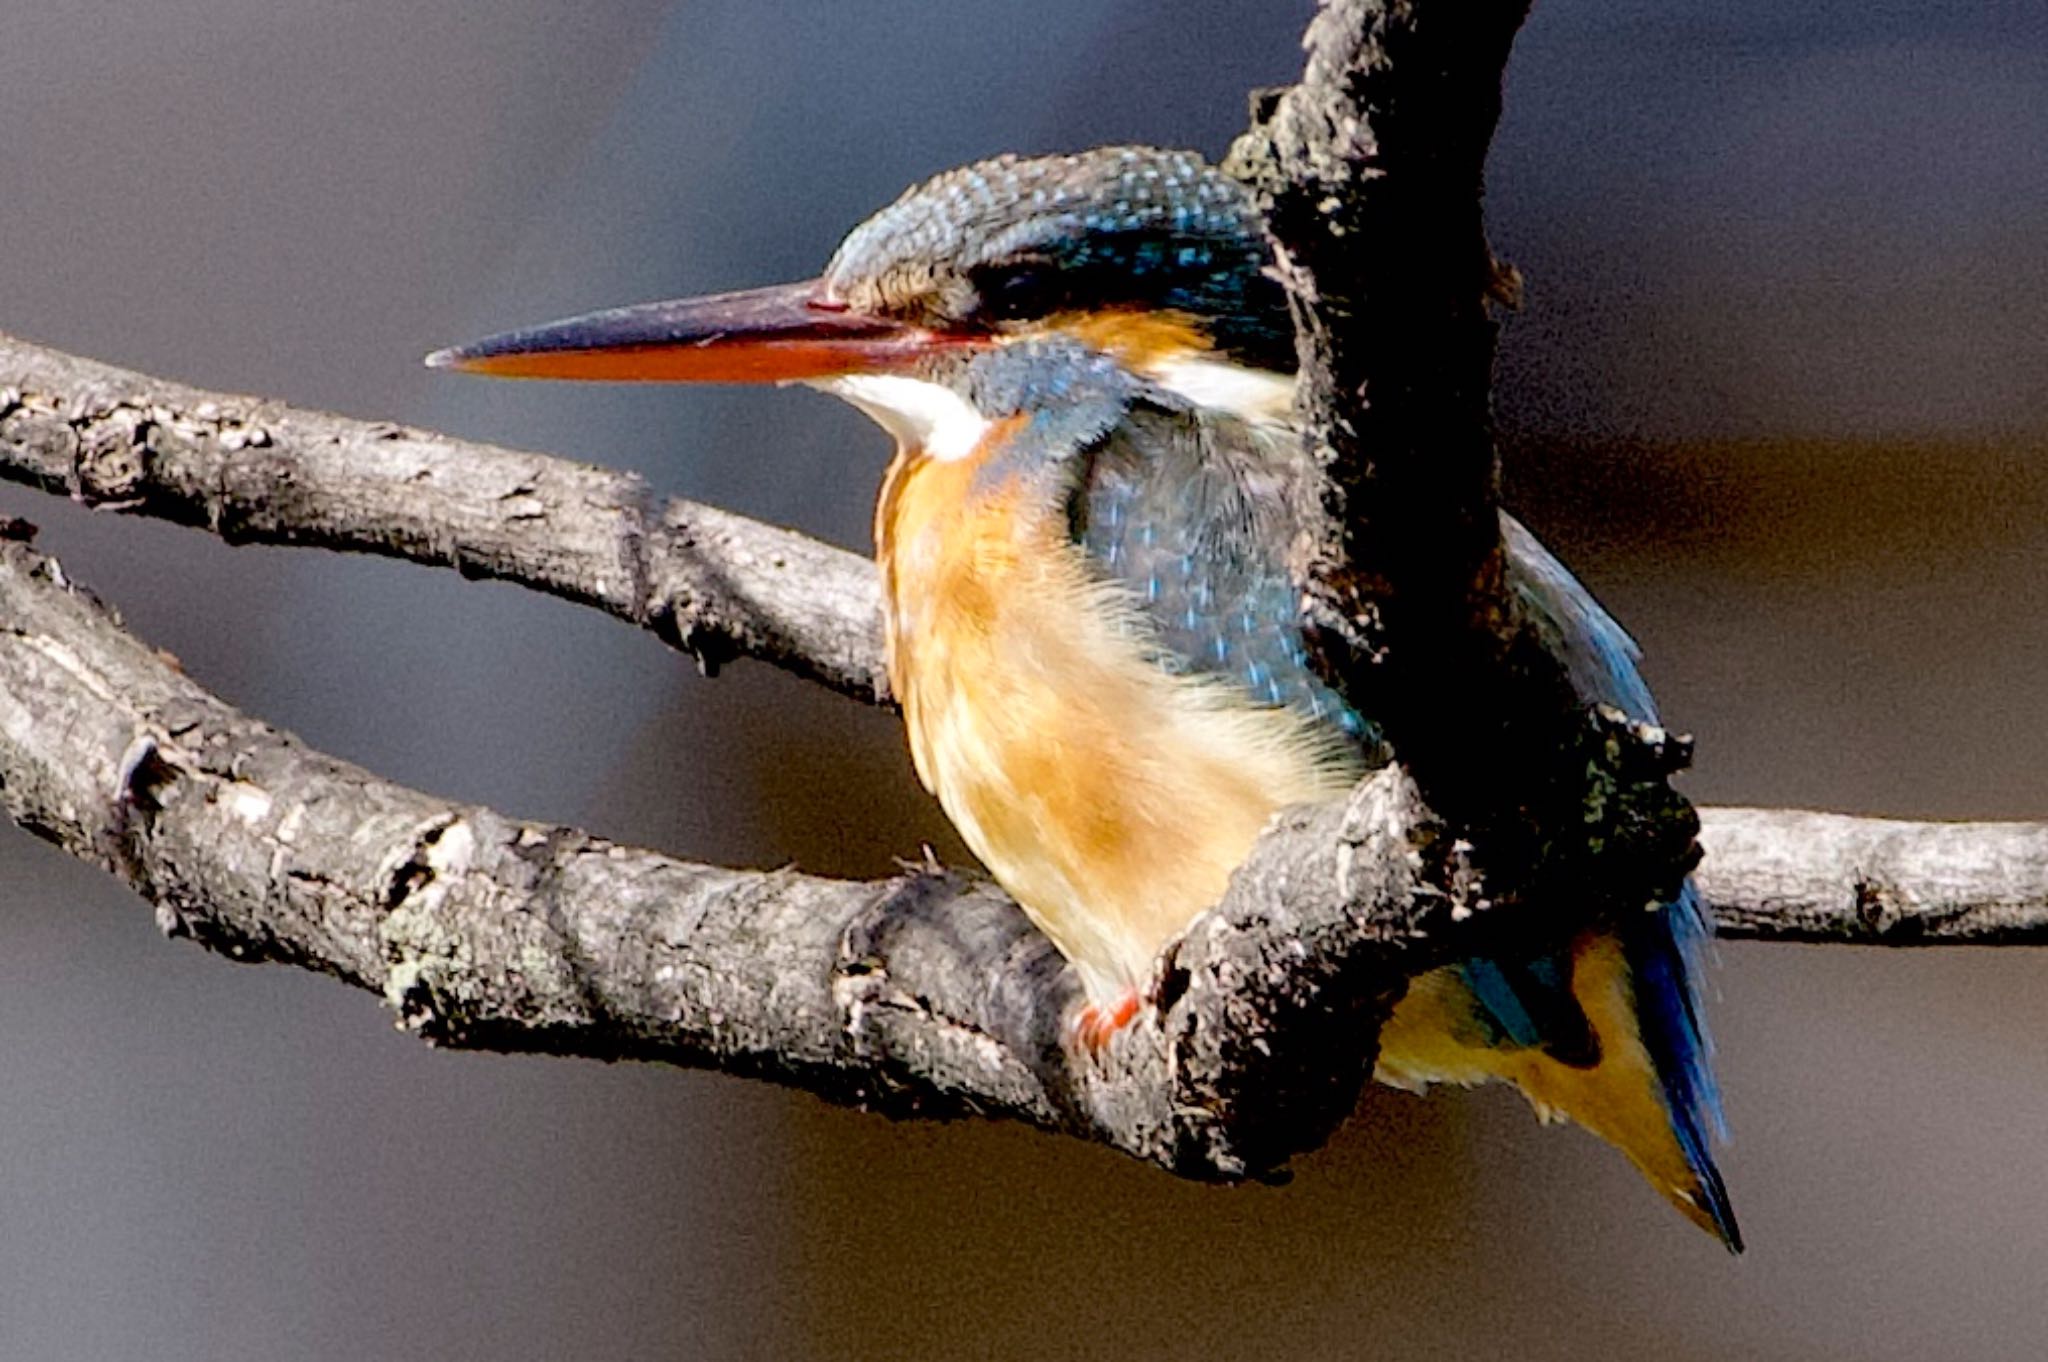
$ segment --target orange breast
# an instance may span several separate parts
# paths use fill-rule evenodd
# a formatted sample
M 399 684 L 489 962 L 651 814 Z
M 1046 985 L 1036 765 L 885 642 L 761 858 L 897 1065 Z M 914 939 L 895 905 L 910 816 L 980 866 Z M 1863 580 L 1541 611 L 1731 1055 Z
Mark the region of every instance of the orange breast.
M 978 857 L 1080 970 L 1093 996 L 1107 1002 L 1143 982 L 1160 947 L 1223 893 L 1228 877 L 1277 808 L 1341 795 L 1357 770 L 1290 712 L 1256 707 L 1234 688 L 1165 673 L 1144 655 L 1145 626 L 1128 599 L 1096 577 L 1068 533 L 1061 499 L 1015 480 L 993 483 L 977 474 L 1007 430 L 999 427 L 978 456 L 944 462 L 901 451 L 887 476 L 877 513 L 878 554 L 884 571 L 891 682 L 902 703 L 916 769 Z

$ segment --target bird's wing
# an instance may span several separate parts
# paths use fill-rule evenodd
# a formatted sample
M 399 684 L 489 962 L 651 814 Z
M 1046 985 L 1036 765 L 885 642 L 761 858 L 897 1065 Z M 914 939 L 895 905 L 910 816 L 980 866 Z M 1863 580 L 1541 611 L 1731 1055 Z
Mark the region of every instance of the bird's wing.
M 1286 706 L 1344 728 L 1376 758 L 1384 755 L 1366 697 L 1361 707 L 1346 703 L 1314 673 L 1296 623 L 1297 593 L 1284 564 L 1306 482 L 1302 456 L 1285 432 L 1264 433 L 1230 418 L 1135 403 L 1072 469 L 1074 537 L 1102 576 L 1125 589 L 1156 638 L 1163 666 L 1215 676 L 1241 688 L 1257 703 Z M 1708 1144 L 1721 1119 L 1696 992 L 1706 921 L 1690 885 L 1663 912 L 1639 914 L 1616 929 L 1649 1081 L 1663 1100 L 1694 1204 L 1732 1245 L 1739 1242 Z M 1580 966 L 1571 947 L 1516 958 L 1472 957 L 1438 971 L 1442 996 L 1469 998 L 1479 1046 L 1541 1053 L 1545 1062 L 1575 1068 L 1599 1064 L 1600 1048 L 1573 984 Z M 1638 671 L 1634 641 L 1523 525 L 1502 515 L 1510 589 L 1567 668 L 1585 702 L 1612 704 L 1639 721 L 1655 721 L 1655 705 Z
M 1166 665 L 1220 677 L 1242 687 L 1258 703 L 1296 707 L 1315 719 L 1331 721 L 1362 742 L 1377 747 L 1378 735 L 1358 705 L 1346 704 L 1313 670 L 1296 621 L 1298 591 L 1283 561 L 1304 491 L 1305 461 L 1288 431 L 1262 429 L 1232 418 L 1136 403 L 1129 406 L 1075 470 L 1074 537 L 1104 577 L 1127 588 L 1155 631 Z M 1563 661 L 1585 702 L 1612 704 L 1638 721 L 1655 722 L 1656 706 L 1636 667 L 1640 652 L 1628 634 L 1526 527 L 1503 512 L 1509 583 L 1527 616 Z
M 1656 705 L 1638 670 L 1640 651 L 1634 640 L 1555 556 L 1519 521 L 1503 511 L 1500 520 L 1507 556 L 1507 580 L 1528 617 L 1547 640 L 1553 654 L 1563 659 L 1579 696 L 1588 704 L 1609 703 L 1639 722 L 1656 722 Z
M 1101 577 L 1123 589 L 1150 630 L 1160 665 L 1181 673 L 1208 676 L 1238 688 L 1256 705 L 1293 708 L 1306 718 L 1341 730 L 1373 760 L 1381 755 L 1378 731 L 1315 673 L 1297 620 L 1297 590 L 1284 563 L 1299 500 L 1301 455 L 1283 432 L 1267 433 L 1237 419 L 1138 401 L 1077 466 L 1072 512 L 1073 536 Z

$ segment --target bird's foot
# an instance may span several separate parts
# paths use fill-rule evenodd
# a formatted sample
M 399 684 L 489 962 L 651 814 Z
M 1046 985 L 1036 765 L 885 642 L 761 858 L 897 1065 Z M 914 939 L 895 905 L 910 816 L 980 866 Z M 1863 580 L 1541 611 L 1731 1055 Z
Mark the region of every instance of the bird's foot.
M 1135 1018 L 1140 1006 L 1139 992 L 1133 988 L 1108 1005 L 1091 1001 L 1079 1008 L 1069 1020 L 1067 1030 L 1071 1048 L 1092 1055 L 1099 1055 L 1107 1046 L 1112 1036 Z

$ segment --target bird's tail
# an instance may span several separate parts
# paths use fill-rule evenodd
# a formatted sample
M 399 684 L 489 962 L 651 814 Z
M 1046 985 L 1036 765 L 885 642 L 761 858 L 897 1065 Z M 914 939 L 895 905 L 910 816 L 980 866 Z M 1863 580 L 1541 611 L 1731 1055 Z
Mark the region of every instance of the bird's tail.
M 1418 1089 L 1438 1080 L 1469 1085 L 1498 1079 L 1516 1084 L 1544 1119 L 1571 1119 L 1619 1148 L 1674 1206 L 1737 1253 L 1743 1243 L 1709 1144 L 1724 1130 L 1697 993 L 1698 958 L 1709 929 L 1690 884 L 1677 902 L 1611 930 L 1586 933 L 1554 956 L 1514 962 L 1474 958 L 1416 979 L 1382 1031 L 1377 1077 L 1384 1083 Z

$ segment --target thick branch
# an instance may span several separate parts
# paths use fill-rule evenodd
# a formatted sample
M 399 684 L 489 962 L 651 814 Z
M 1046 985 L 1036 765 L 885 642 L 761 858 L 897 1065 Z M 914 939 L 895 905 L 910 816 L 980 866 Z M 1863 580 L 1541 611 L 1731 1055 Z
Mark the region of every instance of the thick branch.
M 1306 34 L 1307 65 L 1299 85 L 1254 100 L 1254 122 L 1225 163 L 1259 201 L 1294 313 L 1300 368 L 1299 412 L 1323 474 L 1320 506 L 1297 553 L 1306 588 L 1305 619 L 1327 670 L 1364 703 L 1435 809 L 1475 843 L 1505 930 L 1540 933 L 1578 930 L 1588 911 L 1619 914 L 1674 893 L 1695 857 L 1696 817 L 1667 781 L 1688 752 L 1651 728 L 1588 726 L 1584 710 L 1607 695 L 1582 693 L 1549 633 L 1513 590 L 1500 528 L 1490 394 L 1495 328 L 1487 310 L 1505 278 L 1488 251 L 1481 212 L 1485 157 L 1501 109 L 1501 75 L 1528 0 L 1477 0 L 1457 7 L 1409 0 L 1325 0 Z
M 281 961 L 329 973 L 383 996 L 411 1028 L 442 1044 L 665 1060 L 760 1076 L 895 1113 L 1002 1115 L 1085 1136 L 1193 1177 L 1260 1176 L 1322 1140 L 1355 1104 L 1380 1016 L 1459 906 L 1460 866 L 1398 772 L 1382 772 L 1348 803 L 1287 816 L 1163 965 L 1162 1008 L 1122 1035 L 1103 1064 L 1074 1060 L 1060 1041 L 1060 1021 L 1075 994 L 1069 971 L 1010 901 L 991 886 L 932 869 L 869 884 L 693 865 L 396 787 L 239 713 L 186 678 L 23 542 L 0 539 L 0 795 L 11 818 L 69 852 L 107 868 L 156 905 L 163 928 L 240 959 Z
M 1483 166 L 1499 113 L 1501 76 L 1528 0 L 1479 0 L 1456 6 L 1430 6 L 1411 0 L 1325 0 L 1306 35 L 1307 63 L 1300 84 L 1256 99 L 1253 126 L 1233 148 L 1225 168 L 1248 183 L 1264 211 L 1300 339 L 1303 411 L 1330 484 L 1328 539 L 1310 547 L 1321 574 L 1357 578 L 1337 603 L 1350 610 L 1360 598 L 1390 604 L 1421 596 L 1454 624 L 1497 602 L 1497 469 L 1489 410 L 1494 331 L 1486 306 L 1493 270 L 1480 216 Z

